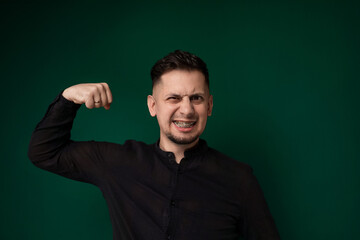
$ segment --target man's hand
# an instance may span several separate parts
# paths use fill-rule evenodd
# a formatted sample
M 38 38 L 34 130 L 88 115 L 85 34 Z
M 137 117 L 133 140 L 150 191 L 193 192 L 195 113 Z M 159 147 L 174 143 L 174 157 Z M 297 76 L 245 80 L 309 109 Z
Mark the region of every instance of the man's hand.
M 64 90 L 62 94 L 64 98 L 77 104 L 85 104 L 86 107 L 90 109 L 103 107 L 108 110 L 112 101 L 112 95 L 109 87 L 107 83 L 91 83 L 87 84 L 80 84 L 72 86 Z

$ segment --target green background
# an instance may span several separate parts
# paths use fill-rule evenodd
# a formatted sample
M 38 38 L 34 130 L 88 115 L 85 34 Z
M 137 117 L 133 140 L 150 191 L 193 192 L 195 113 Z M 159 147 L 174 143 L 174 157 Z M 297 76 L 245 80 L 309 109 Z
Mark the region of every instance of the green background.
M 77 83 L 107 81 L 113 92 L 114 100 L 111 110 L 81 108 L 74 126 L 73 140 L 103 140 L 122 143 L 127 139 L 136 139 L 151 143 L 157 140 L 159 131 L 155 120 L 149 116 L 145 98 L 151 91 L 150 69 L 157 59 L 176 49 L 186 50 L 197 54 L 207 62 L 210 71 L 211 91 L 214 96 L 214 111 L 203 136 L 211 146 L 253 167 L 264 192 L 282 239 L 360 239 L 360 150 L 359 78 L 360 62 L 360 5 L 353 1 L 314 1 L 137 1 L 100 4 L 90 1 L 56 4 L 52 2 L 42 3 L 38 1 L 0 1 L 1 51 L 1 157 L 0 239 L 34 239 L 38 240 L 83 239 L 112 239 L 112 231 L 107 208 L 101 193 L 96 187 L 59 177 L 34 167 L 27 158 L 27 147 L 32 131 L 45 112 L 48 105 L 62 89 Z

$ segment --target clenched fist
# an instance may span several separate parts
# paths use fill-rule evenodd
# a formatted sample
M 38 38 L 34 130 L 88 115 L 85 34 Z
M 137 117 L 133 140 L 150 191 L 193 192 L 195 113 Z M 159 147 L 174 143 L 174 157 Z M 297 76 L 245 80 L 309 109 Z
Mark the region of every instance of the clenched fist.
M 108 110 L 112 101 L 112 95 L 109 87 L 107 83 L 88 83 L 84 84 L 80 84 L 72 86 L 64 90 L 62 94 L 64 98 L 77 104 L 85 104 L 86 107 L 90 109 L 103 107 Z

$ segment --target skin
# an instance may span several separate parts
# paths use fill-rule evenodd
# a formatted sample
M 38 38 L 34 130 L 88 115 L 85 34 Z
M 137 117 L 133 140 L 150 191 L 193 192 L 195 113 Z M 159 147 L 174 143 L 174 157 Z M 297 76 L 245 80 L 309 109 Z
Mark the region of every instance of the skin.
M 85 104 L 86 107 L 90 109 L 103 107 L 107 110 L 109 110 L 113 99 L 112 94 L 109 87 L 107 83 L 86 83 L 84 84 L 80 84 L 72 86 L 64 90 L 62 94 L 64 98 L 77 104 Z
M 160 129 L 160 148 L 165 151 L 174 152 L 176 159 L 179 164 L 184 155 L 184 151 L 196 145 L 206 126 L 207 117 L 211 115 L 213 106 L 213 97 L 210 95 L 208 86 L 206 84 L 204 75 L 199 71 L 173 70 L 162 75 L 160 81 L 153 87 L 153 95 L 148 95 L 148 106 L 151 116 L 157 117 Z M 192 127 L 178 127 L 173 121 L 189 123 L 196 122 Z
M 147 97 L 147 104 L 149 109 L 150 115 L 157 118 L 160 130 L 160 148 L 165 151 L 174 153 L 177 163 L 179 163 L 184 156 L 185 150 L 195 146 L 204 130 L 207 122 L 207 117 L 211 115 L 213 106 L 213 98 L 205 81 L 205 76 L 199 71 L 173 70 L 162 75 L 160 80 L 153 88 L 153 94 Z M 87 83 L 72 86 L 64 90 L 63 97 L 77 104 L 83 104 L 90 109 L 103 107 L 108 110 L 113 100 L 112 93 L 107 83 Z

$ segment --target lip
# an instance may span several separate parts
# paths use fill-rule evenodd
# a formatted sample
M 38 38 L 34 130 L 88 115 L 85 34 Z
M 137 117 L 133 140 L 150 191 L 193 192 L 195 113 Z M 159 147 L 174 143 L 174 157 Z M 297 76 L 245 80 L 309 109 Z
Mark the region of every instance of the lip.
M 181 120 L 175 120 L 173 121 L 172 122 L 172 123 L 177 130 L 181 132 L 191 132 L 196 125 L 198 123 L 195 121 L 187 121 L 189 120 L 185 121 L 180 121 L 183 122 L 195 122 L 195 124 L 190 127 L 185 128 L 179 127 L 173 122 L 179 121 Z
M 171 121 L 176 122 L 176 121 L 181 122 L 196 122 L 195 118 L 194 120 L 190 119 L 183 120 L 181 119 L 175 119 Z

